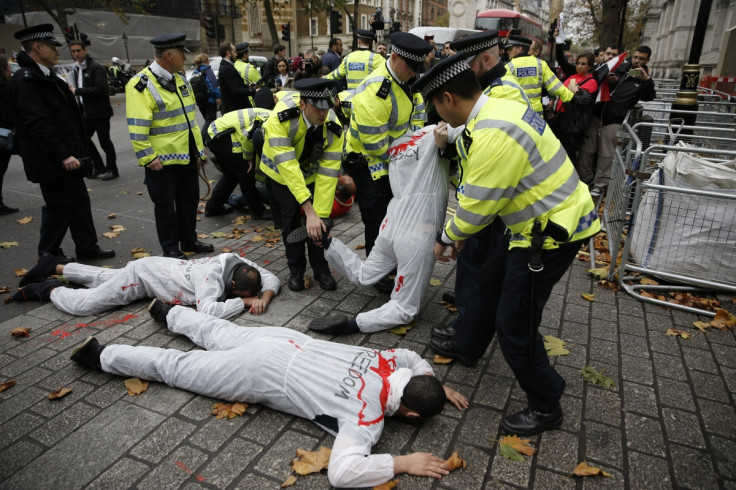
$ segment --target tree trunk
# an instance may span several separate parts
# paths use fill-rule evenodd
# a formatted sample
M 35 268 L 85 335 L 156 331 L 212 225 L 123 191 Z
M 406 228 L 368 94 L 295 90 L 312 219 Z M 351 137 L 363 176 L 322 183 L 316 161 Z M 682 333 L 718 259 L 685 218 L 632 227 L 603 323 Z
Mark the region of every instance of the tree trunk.
M 352 46 L 351 50 L 357 50 L 357 33 L 359 14 L 359 2 L 354 0 L 353 20 L 352 29 L 353 37 Z
M 601 20 L 600 25 L 601 29 L 600 40 L 601 47 L 613 46 L 617 46 L 618 40 L 619 29 L 621 21 L 621 13 L 625 2 L 621 0 L 601 0 Z
M 264 0 L 264 8 L 266 16 L 267 23 L 272 41 L 272 47 L 279 43 L 279 39 L 278 34 L 274 20 L 270 0 Z

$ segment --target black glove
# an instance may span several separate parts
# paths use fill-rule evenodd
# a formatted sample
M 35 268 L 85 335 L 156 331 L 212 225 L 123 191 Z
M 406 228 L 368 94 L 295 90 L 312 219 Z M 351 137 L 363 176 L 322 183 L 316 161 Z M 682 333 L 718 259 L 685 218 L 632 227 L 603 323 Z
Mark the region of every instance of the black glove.
M 581 89 L 574 94 L 572 101 L 575 104 L 587 107 L 593 105 L 594 101 L 593 96 L 585 90 Z

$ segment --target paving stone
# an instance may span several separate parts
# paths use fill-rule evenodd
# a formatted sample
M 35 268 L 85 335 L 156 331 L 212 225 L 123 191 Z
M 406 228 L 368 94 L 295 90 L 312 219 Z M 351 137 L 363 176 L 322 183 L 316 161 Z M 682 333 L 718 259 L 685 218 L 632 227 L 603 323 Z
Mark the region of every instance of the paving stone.
M 407 423 L 390 417 L 385 419 L 385 425 L 381 437 L 378 442 L 373 448 L 372 453 L 375 454 L 383 453 L 394 454 L 401 454 L 409 451 L 409 442 L 416 433 L 418 428 Z
M 208 484 L 216 486 L 218 488 L 225 488 L 241 475 L 252 461 L 259 455 L 263 448 L 256 444 L 239 438 L 235 438 L 218 452 L 216 457 L 200 471 Z
M 624 476 L 619 470 L 609 465 L 604 461 L 589 461 L 589 464 L 602 470 L 610 474 L 610 477 L 598 478 L 582 478 L 582 487 L 584 490 L 589 489 L 624 489 L 628 490 Z
M 294 455 L 296 449 L 299 448 L 312 451 L 317 449 L 318 439 L 291 431 L 287 431 L 279 437 L 279 439 L 269 446 L 258 460 L 255 469 L 260 472 L 283 482 L 292 472 L 290 466 L 290 462 Z
M 689 370 L 694 370 L 703 371 L 714 374 L 718 374 L 718 370 L 712 355 L 709 350 L 691 348 L 683 346 L 682 350 L 685 363 Z
M 569 469 L 565 469 L 568 473 L 566 476 L 541 469 L 537 469 L 534 475 L 533 488 L 539 490 L 576 489 L 577 481 L 569 477 Z
M 155 430 L 131 450 L 130 455 L 147 461 L 153 463 L 158 463 L 195 430 L 196 426 L 187 422 L 174 418 L 168 418 Z
M 714 375 L 699 371 L 693 371 L 691 374 L 693 387 L 697 397 L 716 401 L 724 403 L 730 403 L 730 399 L 724 385 L 723 380 L 720 375 Z
M 672 483 L 670 475 L 668 462 L 664 459 L 657 458 L 650 455 L 633 451 L 628 452 L 629 470 L 629 484 L 630 488 L 649 489 L 668 489 L 672 488 Z
M 628 448 L 651 454 L 656 456 L 665 457 L 666 455 L 664 448 L 664 438 L 659 420 L 658 419 L 645 417 L 639 415 L 626 413 L 625 416 L 625 430 L 624 435 L 626 439 L 626 444 Z
M 10 378 L 16 381 L 16 385 L 2 393 L 0 396 L 5 395 L 3 398 L 7 399 L 19 396 L 27 389 L 34 386 L 38 383 L 51 375 L 51 371 L 37 367 L 33 367 Z M 9 379 L 7 378 L 0 377 L 0 379 Z
M 45 449 L 39 445 L 29 441 L 21 441 L 0 452 L 0 461 L 3 461 L 0 465 L 0 482 L 4 481 L 17 471 L 41 454 Z M 6 433 L 3 430 L 3 439 Z
M 76 488 L 84 486 L 127 451 L 138 441 L 164 420 L 164 416 L 124 403 L 117 403 L 88 422 L 57 444 L 51 449 L 29 463 L 3 483 L 10 488 Z M 72 467 L 75 471 L 67 471 Z
M 168 458 L 149 473 L 145 477 L 136 487 L 145 490 L 159 490 L 162 488 L 174 488 L 179 486 L 190 478 L 194 478 L 201 481 L 206 481 L 206 477 L 200 473 L 200 469 L 207 460 L 207 455 L 199 450 L 190 447 L 184 446 L 178 449 Z
M 18 376 L 29 368 L 37 365 L 56 355 L 56 352 L 50 349 L 42 348 L 22 357 L 22 358 L 6 365 L 0 369 L 0 376 L 3 376 L 7 378 L 13 378 Z
M 639 357 L 649 359 L 650 355 L 647 342 L 638 336 L 621 333 L 619 337 L 620 351 L 626 355 Z
M 582 399 L 571 396 L 564 395 L 561 399 L 561 405 L 563 409 L 564 417 L 561 429 L 576 432 L 580 430 L 582 422 Z
M 733 457 L 736 452 L 736 441 L 717 436 L 710 435 L 709 439 L 712 449 L 711 454 L 719 474 L 724 477 L 729 479 L 736 480 L 736 458 Z
M 44 423 L 45 419 L 27 411 L 19 414 L 14 418 L 9 421 L 2 424 L 2 437 L 0 437 L 0 449 L 4 448 L 22 437 L 29 432 L 33 430 L 38 426 Z
M 458 469 L 443 477 L 439 483 L 442 488 L 470 489 L 475 488 L 481 488 L 486 474 L 491 457 L 488 452 L 475 447 L 466 445 L 458 442 L 440 457 L 448 457 L 452 452 L 457 451 L 460 457 L 464 459 L 468 464 L 466 468 Z M 426 478 L 424 488 L 427 488 Z
M 466 385 L 475 387 L 482 376 L 482 370 L 466 367 L 458 362 L 453 362 L 448 367 L 448 374 L 445 379 L 446 381 L 450 381 Z
M 586 391 L 585 397 L 586 403 L 585 411 L 587 420 L 595 420 L 610 425 L 620 426 L 622 415 L 620 394 L 603 388 L 598 388 L 591 386 Z
M 490 476 L 508 484 L 524 488 L 529 486 L 529 482 L 531 474 L 531 469 L 533 457 L 525 457 L 523 462 L 519 461 L 515 461 L 507 459 L 500 454 L 499 444 L 495 444 L 496 451 L 491 468 Z
M 136 398 L 136 404 L 165 415 L 170 415 L 174 413 L 196 396 L 190 392 L 171 387 L 162 383 L 151 382 L 147 390 Z
M 672 457 L 671 466 L 674 470 L 675 478 L 674 485 L 683 488 L 716 488 L 718 484 L 714 473 L 714 469 L 712 461 L 710 457 L 706 452 L 677 444 L 670 444 L 671 459 Z
M 699 413 L 703 420 L 707 431 L 711 433 L 717 434 L 725 437 L 736 438 L 736 415 L 732 406 L 706 400 L 700 399 L 698 401 Z
M 49 393 L 32 386 L 22 391 L 19 391 L 16 395 L 11 398 L 5 399 L 2 403 L 0 413 L 0 424 L 1 424 L 30 407 L 43 398 Z M 5 391 L 4 394 L 9 393 L 16 389 L 17 385 Z
M 624 380 L 628 380 L 636 382 L 640 384 L 649 385 L 653 385 L 654 377 L 652 369 L 652 363 L 649 359 L 633 356 L 626 354 L 622 354 L 621 359 L 621 373 Z M 622 346 L 622 350 L 626 352 L 625 346 Z
M 696 414 L 671 408 L 663 408 L 663 418 L 666 429 L 666 433 L 668 440 L 685 444 L 699 448 L 705 449 L 705 441 L 700 426 L 700 422 Z
M 655 390 L 651 387 L 634 383 L 625 380 L 623 384 L 624 406 L 624 412 L 638 413 L 654 417 L 658 416 L 657 400 Z
M 717 364 L 722 367 L 722 366 L 726 366 L 736 368 L 736 347 L 732 346 L 718 344 L 716 343 L 711 343 L 712 349 L 715 356 Z
M 278 488 L 282 482 L 275 479 L 272 479 L 260 474 L 249 472 L 233 487 L 233 490 L 260 490 L 268 488 Z
M 489 449 L 492 444 L 488 439 L 494 439 L 501 421 L 502 415 L 497 411 L 481 407 L 474 407 L 466 412 L 459 436 L 459 440 L 465 443 L 472 444 Z
M 536 461 L 537 465 L 568 474 L 575 468 L 578 463 L 578 456 L 579 436 L 560 430 L 543 432 L 536 457 Z M 540 481 L 539 476 L 539 470 L 537 470 L 537 476 L 535 479 L 535 484 Z
M 202 426 L 189 438 L 188 442 L 206 450 L 213 452 L 216 451 L 242 427 L 243 427 L 248 420 L 244 417 L 238 416 L 231 419 L 224 418 L 219 420 L 213 417 Z
M 660 405 L 674 407 L 685 410 L 695 411 L 696 409 L 690 386 L 686 383 L 668 379 L 658 378 L 658 388 Z
M 135 482 L 151 469 L 144 463 L 127 458 L 122 458 L 116 462 L 106 471 L 97 478 L 86 488 L 90 490 L 124 490 L 133 487 Z
M 442 454 L 446 452 L 450 444 L 454 432 L 458 427 L 458 421 L 451 418 L 440 415 L 425 421 L 422 425 L 411 446 L 412 452 L 430 452 L 434 454 Z
M 258 414 L 257 419 L 249 419 L 247 424 L 238 432 L 238 436 L 249 439 L 261 445 L 267 445 L 272 441 L 284 430 L 290 419 L 289 415 L 263 407 Z
M 560 364 L 556 364 L 555 367 L 556 371 L 562 376 L 566 383 L 565 390 L 565 394 L 581 397 L 583 393 L 584 382 L 580 373 L 580 367 L 572 367 Z
M 683 360 L 678 351 L 678 355 L 674 356 L 657 353 L 653 353 L 654 366 L 658 377 L 662 377 L 662 376 L 682 381 L 687 381 L 687 370 L 684 364 Z
M 606 314 L 601 318 L 594 318 L 590 323 L 590 333 L 591 337 L 617 342 L 618 340 L 618 327 L 616 323 L 611 321 L 611 317 L 614 313 L 610 311 L 610 307 L 607 307 Z
M 591 458 L 603 462 L 615 468 L 623 468 L 623 462 L 622 439 L 621 431 L 617 428 L 603 425 L 593 422 L 585 422 L 585 431 L 586 451 L 585 458 Z
M 475 391 L 475 396 L 470 400 L 473 407 L 477 404 L 485 405 L 499 410 L 503 410 L 512 387 L 515 382 L 515 379 L 503 376 L 490 375 L 486 375 L 481 378 L 481 389 Z
M 127 399 L 128 397 L 127 390 L 124 384 L 124 379 L 119 377 L 113 377 L 105 384 L 98 388 L 86 397 L 86 401 L 98 406 L 99 407 L 104 408 L 112 404 L 121 399 Z
M 590 352 L 590 358 L 592 361 L 597 360 L 603 361 L 609 364 L 618 365 L 619 361 L 618 343 L 595 339 L 591 339 L 589 346 Z
M 77 403 L 62 412 L 30 434 L 32 438 L 45 445 L 50 447 L 67 435 L 76 429 L 88 420 L 96 415 L 100 410 L 96 407 L 91 406 L 84 403 Z M 47 400 L 50 404 L 54 402 Z

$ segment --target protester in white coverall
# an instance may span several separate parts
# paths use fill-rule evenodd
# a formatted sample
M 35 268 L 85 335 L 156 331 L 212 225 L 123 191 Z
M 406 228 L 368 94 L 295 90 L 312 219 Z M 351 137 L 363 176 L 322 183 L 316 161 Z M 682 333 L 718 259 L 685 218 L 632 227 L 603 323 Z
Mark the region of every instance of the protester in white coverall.
M 448 196 L 448 174 L 449 160 L 437 157 L 438 151 L 433 135 L 434 126 L 429 126 L 398 139 L 390 149 L 389 177 L 393 198 L 390 202 L 373 249 L 364 261 L 337 238 L 331 238 L 325 250 L 325 258 L 351 282 L 361 286 L 373 285 L 393 270 L 397 271 L 390 300 L 379 308 L 359 314 L 350 322 L 345 315 L 334 315 L 313 320 L 308 328 L 321 332 L 339 334 L 359 331 L 367 333 L 379 331 L 411 322 L 419 310 L 422 298 L 429 283 L 435 261 L 433 250 L 436 235 L 443 225 Z
M 130 262 L 122 269 L 108 269 L 76 263 L 53 266 L 70 282 L 83 285 L 90 289 L 74 289 L 66 287 L 54 287 L 50 291 L 50 301 L 63 312 L 81 316 L 100 313 L 113 307 L 128 304 L 140 299 L 155 298 L 174 304 L 195 305 L 198 311 L 220 318 L 228 318 L 241 313 L 247 308 L 250 312 L 260 314 L 273 296 L 280 290 L 280 281 L 275 275 L 251 261 L 232 253 L 228 253 L 190 261 L 161 257 L 147 257 Z M 260 298 L 255 294 L 245 298 L 233 289 L 233 277 L 235 269 L 245 264 L 260 272 Z M 29 296 L 30 290 L 64 285 L 58 282 L 28 284 L 16 294 L 22 297 L 24 290 Z M 44 265 L 41 261 L 38 266 L 26 275 L 34 275 L 34 270 Z M 41 293 L 41 297 L 26 299 L 49 299 Z M 47 268 L 45 276 L 52 274 Z
M 329 462 L 328 479 L 334 487 L 370 487 L 387 482 L 398 473 L 408 473 L 438 478 L 448 473 L 443 461 L 427 452 L 394 457 L 388 454 L 371 455 L 371 448 L 379 440 L 384 424 L 384 416 L 401 415 L 408 417 L 431 416 L 442 410 L 447 398 L 461 411 L 469 406 L 467 400 L 460 394 L 423 375 L 434 376 L 431 366 L 416 353 L 403 349 L 382 351 L 318 340 L 296 331 L 280 327 L 243 327 L 178 306 L 171 308 L 163 307 L 157 316 L 152 305 L 151 316 L 165 322 L 171 332 L 185 335 L 204 350 L 183 351 L 142 346 L 114 345 L 102 346 L 92 337 L 71 355 L 75 362 L 121 376 L 154 380 L 210 397 L 239 402 L 256 403 L 314 421 L 336 437 Z M 412 408 L 408 404 L 418 385 L 422 397 L 421 408 Z

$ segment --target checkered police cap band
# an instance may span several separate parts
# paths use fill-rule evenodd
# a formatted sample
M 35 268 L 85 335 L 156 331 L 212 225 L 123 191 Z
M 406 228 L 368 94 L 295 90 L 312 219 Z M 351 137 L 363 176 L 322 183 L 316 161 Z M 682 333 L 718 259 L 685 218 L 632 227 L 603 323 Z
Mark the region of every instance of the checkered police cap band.
M 172 41 L 161 43 L 157 43 L 153 46 L 158 49 L 179 49 L 184 48 L 185 44 L 182 40 L 178 40 L 176 41 Z
M 511 38 L 508 39 L 506 46 L 521 46 L 530 47 L 532 43 L 531 40 L 523 40 Z
M 326 99 L 328 100 L 332 98 L 332 94 L 329 88 L 327 88 L 320 90 L 300 90 L 301 97 L 307 99 Z
M 55 37 L 52 31 L 44 31 L 42 32 L 38 32 L 30 33 L 22 37 L 22 38 L 18 40 L 22 43 L 29 41 L 42 40 L 42 41 L 49 40 L 55 40 Z
M 493 37 L 495 38 L 480 41 L 458 50 L 458 53 L 480 53 L 495 46 L 499 43 L 499 37 Z
M 460 74 L 471 69 L 469 65 L 465 59 L 459 59 L 457 61 L 438 73 L 425 84 L 420 90 L 422 96 L 426 101 L 430 94 Z M 420 79 L 426 77 L 426 75 Z
M 426 54 L 417 54 L 409 52 L 401 48 L 396 45 L 393 45 L 392 51 L 403 58 L 416 62 L 422 62 L 426 59 Z

